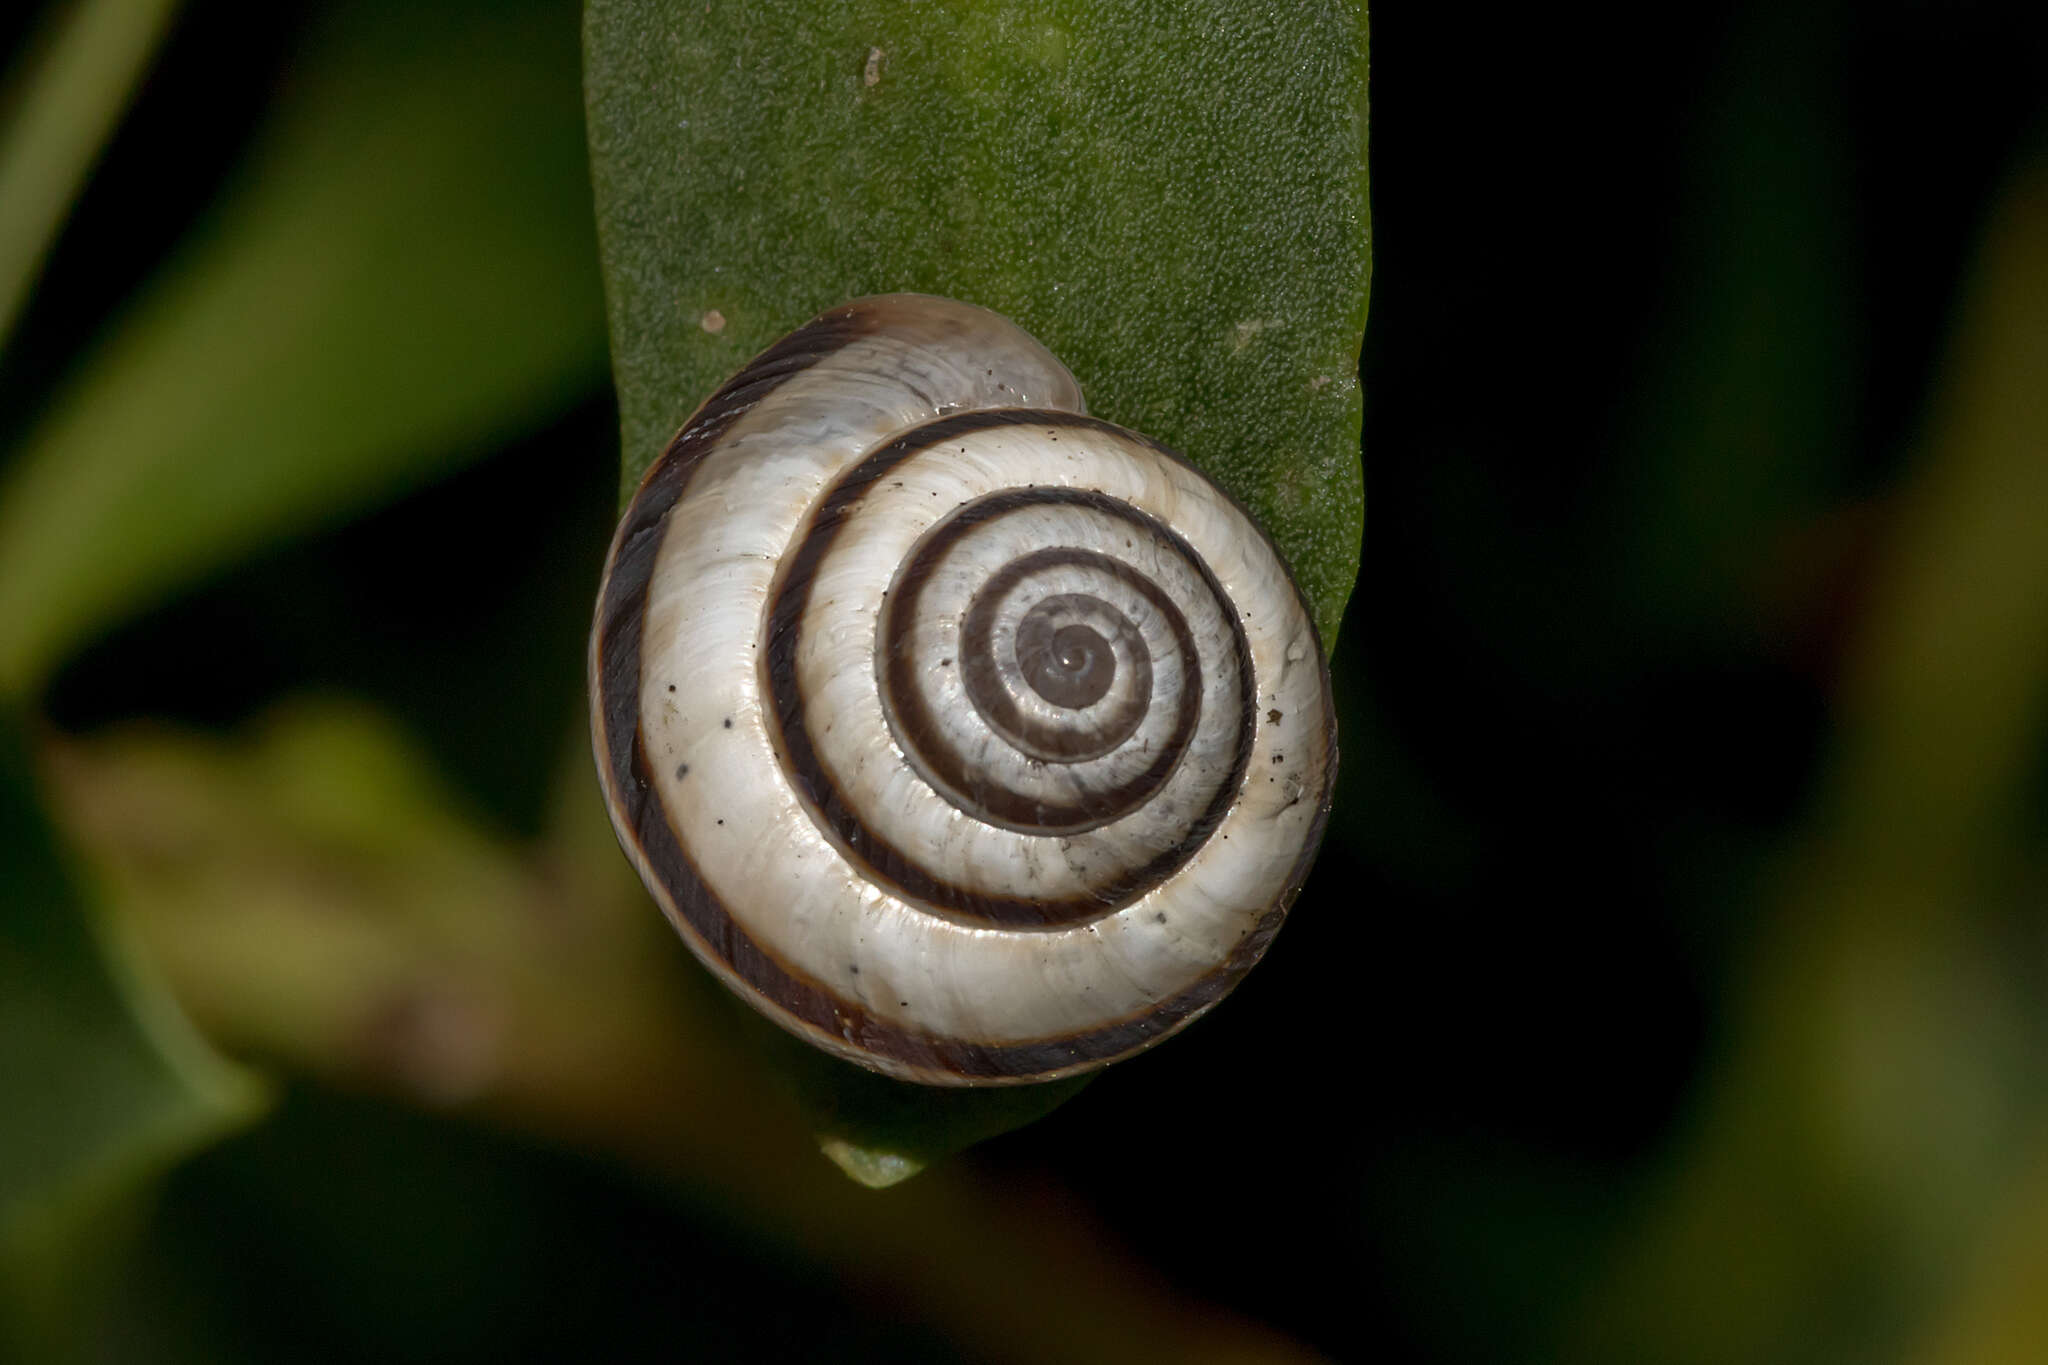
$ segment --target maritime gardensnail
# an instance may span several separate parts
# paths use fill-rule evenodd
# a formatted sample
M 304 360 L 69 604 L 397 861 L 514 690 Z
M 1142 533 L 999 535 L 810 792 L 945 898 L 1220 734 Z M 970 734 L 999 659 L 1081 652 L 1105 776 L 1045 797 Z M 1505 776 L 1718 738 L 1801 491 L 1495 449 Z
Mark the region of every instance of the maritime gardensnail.
M 1050 1080 L 1119 1059 L 1167 1036 L 1215 1004 L 1264 953 L 1305 874 L 1325 823 L 1336 762 L 1334 718 L 1323 654 L 1304 600 L 1270 541 L 1235 502 L 1178 455 L 1142 436 L 1087 416 L 1077 382 L 1049 351 L 996 313 L 927 295 L 865 297 L 825 313 L 764 351 L 699 408 L 647 473 L 611 542 L 589 656 L 594 749 L 617 835 L 658 903 L 705 966 L 768 1017 L 832 1054 L 901 1079 L 954 1086 Z

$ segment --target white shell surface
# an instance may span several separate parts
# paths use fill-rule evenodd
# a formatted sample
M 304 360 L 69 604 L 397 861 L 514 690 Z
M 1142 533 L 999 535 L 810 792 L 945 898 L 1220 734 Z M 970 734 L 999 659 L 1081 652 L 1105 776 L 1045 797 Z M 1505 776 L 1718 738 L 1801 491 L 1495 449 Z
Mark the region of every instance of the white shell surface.
M 1102 828 L 1062 837 L 1031 836 L 968 818 L 917 777 L 886 722 L 876 686 L 876 613 L 892 574 L 939 515 L 971 502 L 988 488 L 1071 487 L 1103 492 L 1172 524 L 1161 510 L 1222 495 L 1198 477 L 1177 483 L 1153 450 L 1102 431 L 1067 428 L 1065 437 L 1021 425 L 972 433 L 923 452 L 868 495 L 821 568 L 799 659 L 803 687 L 832 717 L 833 732 L 818 741 L 819 756 L 878 831 L 923 865 L 947 868 L 956 879 L 981 890 L 1050 899 L 1085 895 L 1114 870 L 1136 866 L 1177 842 L 1235 758 L 1241 715 L 1227 603 L 1216 600 L 1190 564 L 1135 534 L 1131 525 L 1072 505 L 1031 506 L 1009 513 L 957 546 L 946 562 L 961 561 L 944 594 L 924 593 L 914 642 L 933 711 L 995 780 L 1065 798 L 1072 783 L 1110 784 L 1151 761 L 1153 748 L 1164 744 L 1182 682 L 1171 636 L 1138 598 L 1119 601 L 1152 643 L 1153 699 L 1141 728 L 1119 750 L 1077 765 L 1032 762 L 983 723 L 963 693 L 958 668 L 937 666 L 960 653 L 959 626 L 972 590 L 994 569 L 1042 546 L 1071 545 L 1124 559 L 1181 606 L 1210 675 L 1197 734 L 1165 787 L 1139 810 Z M 1114 596 L 1117 589 L 1077 572 L 1050 575 L 1047 591 L 1083 589 Z M 1093 438 L 1084 459 L 1069 454 L 1083 435 Z M 942 498 L 926 497 L 926 484 L 941 485 Z
M 698 878 L 762 952 L 886 1028 L 995 1049 L 1114 1029 L 1197 987 L 1234 957 L 1296 886 L 1323 819 L 1334 756 L 1320 647 L 1292 582 L 1267 540 L 1211 482 L 1151 443 L 1097 423 L 1022 422 L 971 429 L 910 451 L 852 500 L 817 564 L 799 620 L 794 679 L 818 767 L 878 840 L 938 881 L 968 893 L 1083 906 L 1053 925 L 1004 924 L 905 890 L 841 835 L 792 779 L 764 658 L 780 575 L 841 476 L 909 429 L 946 414 L 1015 406 L 1081 412 L 1080 393 L 1059 363 L 1017 328 L 981 310 L 922 299 L 947 325 L 854 338 L 769 392 L 708 447 L 660 533 L 641 623 L 638 729 L 660 809 Z M 1081 763 L 1048 763 L 1019 751 L 975 713 L 957 668 L 961 623 L 980 589 L 1002 564 L 1049 545 L 1120 562 L 1174 604 L 1201 661 L 1201 680 L 1187 679 L 1175 636 L 1150 597 L 1085 566 L 1056 569 L 992 612 L 998 638 L 1010 639 L 1031 601 L 1064 594 L 1105 600 L 1145 643 L 1153 700 L 1127 740 Z M 1018 789 L 1059 801 L 1130 779 L 1167 743 L 1178 696 L 1193 683 L 1201 693 L 1193 738 L 1149 801 L 1089 829 L 1036 834 L 975 817 L 968 796 L 936 789 L 898 734 L 882 694 L 881 613 L 902 566 L 948 518 L 1002 490 L 1072 490 L 1113 500 L 1172 533 L 1160 539 L 1092 506 L 1031 503 L 983 520 L 936 560 L 905 637 L 947 741 Z M 851 1028 L 840 1035 L 756 997 L 771 1017 L 864 1064 L 926 1081 L 1038 1079 L 1050 1074 L 962 1077 L 867 1053 Z M 742 994 L 756 995 L 723 952 L 668 907 L 699 956 Z M 1165 855 L 1175 863 L 1164 879 L 1119 902 L 1102 899 L 1122 876 Z M 1205 840 L 1184 848 L 1189 820 L 1207 808 L 1221 813 Z M 1129 688 L 1134 665 L 1122 654 L 1115 675 Z M 1113 682 L 1099 707 L 1128 701 Z

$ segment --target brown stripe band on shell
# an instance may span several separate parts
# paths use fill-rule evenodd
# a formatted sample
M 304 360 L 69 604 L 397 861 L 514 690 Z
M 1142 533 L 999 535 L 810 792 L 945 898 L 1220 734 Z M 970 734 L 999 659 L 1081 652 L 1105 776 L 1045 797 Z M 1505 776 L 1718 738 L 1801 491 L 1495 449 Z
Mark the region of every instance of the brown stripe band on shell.
M 1186 749 L 1198 720 L 1202 691 L 1199 651 L 1178 608 L 1156 585 L 1120 561 L 1097 552 L 1052 546 L 1023 556 L 1000 569 L 975 597 L 961 624 L 961 674 L 970 700 L 988 723 L 1021 750 L 1050 762 L 1082 762 L 1110 753 L 1139 729 L 1148 706 L 1125 707 L 1100 728 L 1069 732 L 1026 716 L 1002 683 L 995 638 L 997 616 L 1015 587 L 1047 569 L 1084 568 L 1122 583 L 1143 598 L 1174 635 L 1184 681 L 1176 724 L 1165 750 L 1165 762 L 1137 781 L 1056 817 L 1041 811 L 1035 823 L 1018 827 L 1039 832 L 1072 832 L 1105 824 L 1132 807 L 1163 783 Z M 1078 707 L 1099 698 L 1114 680 L 1117 642 L 1132 659 L 1132 697 L 1149 701 L 1153 674 L 1141 631 L 1110 604 L 1088 594 L 1062 593 L 1047 598 L 1019 621 L 1013 650 L 1022 671 L 1026 651 L 1050 656 L 1055 636 L 1029 639 L 1045 608 L 1093 612 L 1110 624 L 1116 643 L 1082 625 L 1086 647 L 1105 655 L 1106 665 L 1069 698 L 1051 695 L 1043 682 L 1024 681 L 1049 700 Z M 882 631 L 891 701 L 908 692 L 907 621 L 914 620 L 921 593 L 892 595 Z M 947 747 L 949 761 L 964 766 L 965 758 Z M 911 570 L 929 572 L 928 566 L 913 563 Z M 1034 634 L 1048 636 L 1047 624 Z
M 1055 928 L 1087 923 L 1105 917 L 1165 881 L 1201 848 L 1235 799 L 1250 761 L 1255 682 L 1249 648 L 1223 590 L 1201 558 L 1174 531 L 1129 505 L 1087 489 L 1013 488 L 979 499 L 936 530 L 938 536 L 1025 506 L 1061 503 L 1086 506 L 1125 519 L 1169 544 L 1197 570 L 1230 624 L 1239 680 L 1239 725 L 1228 778 L 1173 846 L 1083 897 L 1038 899 L 989 895 L 943 880 L 872 832 L 817 758 L 795 672 L 801 622 L 818 567 L 865 492 L 912 456 L 963 436 L 1008 425 L 1108 431 L 1129 440 L 1131 432 L 1076 414 L 1028 409 L 995 409 L 950 415 L 913 428 L 848 471 L 823 500 L 782 567 L 770 601 L 761 667 L 779 747 L 797 789 L 851 863 L 877 884 L 952 918 L 1009 928 Z M 931 724 L 896 696 L 912 733 L 923 735 Z M 1154 767 L 1161 782 L 1181 756 L 1176 750 Z M 904 582 L 900 594 L 914 599 L 922 582 Z
M 1184 618 L 1166 594 L 1127 565 L 1097 553 L 1057 547 L 1036 551 L 1002 567 L 981 592 L 963 622 L 960 663 L 970 697 L 999 732 L 1022 734 L 1047 750 L 1057 746 L 1057 736 L 1036 734 L 996 681 L 991 634 L 995 604 L 1011 584 L 1045 567 L 1085 565 L 1113 577 L 1144 597 L 1174 633 L 1186 680 L 1171 737 L 1149 768 L 1119 788 L 1095 794 L 1086 803 L 1049 807 L 1004 788 L 977 785 L 967 758 L 949 745 L 928 710 L 911 655 L 904 645 L 932 568 L 944 547 L 929 544 L 911 560 L 890 599 L 881 623 L 885 698 L 901 740 L 929 767 L 955 805 L 1024 833 L 1070 834 L 1105 825 L 1143 803 L 1166 781 L 1183 757 L 1200 716 L 1200 658 Z M 1092 500 L 1066 495 L 1079 490 L 1032 489 L 994 495 L 963 510 L 985 520 L 1007 509 L 982 509 L 985 502 L 1009 506 L 1090 505 Z M 1143 709 L 1120 720 L 1113 742 L 1127 738 L 1143 719 Z
M 629 746 L 637 735 L 640 647 L 646 592 L 669 515 L 698 463 L 739 419 L 782 384 L 851 343 L 877 331 L 887 320 L 880 312 L 857 303 L 830 311 L 786 336 L 758 356 L 702 404 L 649 469 L 627 507 L 608 554 L 606 582 L 593 635 L 593 653 L 602 701 L 594 710 L 595 721 L 603 725 L 607 742 L 599 750 L 622 785 L 630 771 Z

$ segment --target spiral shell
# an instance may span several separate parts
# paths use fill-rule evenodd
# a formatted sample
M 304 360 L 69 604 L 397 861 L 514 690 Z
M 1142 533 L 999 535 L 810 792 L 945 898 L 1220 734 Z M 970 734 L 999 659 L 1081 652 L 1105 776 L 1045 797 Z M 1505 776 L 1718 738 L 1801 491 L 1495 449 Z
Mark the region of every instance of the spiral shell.
M 1337 753 L 1328 678 L 1309 611 L 1271 543 L 1236 504 L 1179 456 L 1142 436 L 1086 416 L 1078 384 L 1054 356 L 1001 316 L 929 295 L 862 298 L 819 317 L 761 354 L 699 409 L 647 474 L 612 541 L 590 649 L 594 748 L 616 831 L 648 888 L 699 959 L 752 1005 L 818 1047 L 909 1081 L 963 1085 L 1052 1080 L 1154 1044 L 1213 1005 L 1265 951 L 1310 863 L 1327 815 Z

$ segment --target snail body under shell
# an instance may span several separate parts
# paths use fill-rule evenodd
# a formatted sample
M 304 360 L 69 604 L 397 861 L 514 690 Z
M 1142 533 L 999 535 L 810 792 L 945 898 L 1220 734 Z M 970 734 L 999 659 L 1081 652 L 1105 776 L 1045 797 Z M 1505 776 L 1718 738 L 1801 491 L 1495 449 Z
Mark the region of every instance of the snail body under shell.
M 1337 754 L 1327 672 L 1308 609 L 1269 540 L 1234 502 L 1180 457 L 1144 437 L 1086 416 L 1078 385 L 1053 355 L 996 313 L 931 296 L 889 294 L 834 308 L 770 347 L 704 403 L 652 467 L 626 510 L 608 557 L 589 654 L 594 747 L 614 826 L 652 894 L 699 959 L 758 1010 L 824 1050 L 899 1079 L 954 1086 L 1049 1080 L 1124 1057 L 1177 1030 L 1222 997 L 1265 950 L 1306 872 L 1326 819 Z

